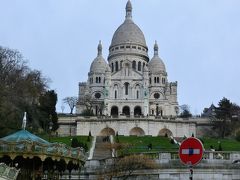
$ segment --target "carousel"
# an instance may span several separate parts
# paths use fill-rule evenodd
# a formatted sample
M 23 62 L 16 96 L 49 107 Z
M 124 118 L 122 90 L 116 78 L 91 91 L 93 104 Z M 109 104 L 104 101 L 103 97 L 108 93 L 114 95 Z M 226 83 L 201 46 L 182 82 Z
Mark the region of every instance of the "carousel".
M 27 180 L 34 179 L 32 180 L 45 179 L 60 179 L 63 174 L 69 174 L 69 179 L 71 179 L 71 171 L 80 171 L 86 160 L 87 159 L 83 148 L 71 148 L 64 144 L 60 143 L 51 143 L 25 130 L 26 124 L 26 112 L 23 119 L 23 129 L 15 133 L 0 139 L 0 163 L 4 163 L 11 167 L 17 168 L 20 171 L 18 175 L 17 179 L 22 180 Z

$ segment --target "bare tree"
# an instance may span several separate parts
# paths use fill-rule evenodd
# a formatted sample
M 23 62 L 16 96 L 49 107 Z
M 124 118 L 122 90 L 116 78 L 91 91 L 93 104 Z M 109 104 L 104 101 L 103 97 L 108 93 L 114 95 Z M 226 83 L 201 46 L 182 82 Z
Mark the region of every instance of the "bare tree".
M 128 179 L 133 173 L 135 170 L 146 169 L 155 169 L 159 167 L 156 162 L 145 155 L 139 154 L 133 154 L 129 155 L 124 155 L 119 157 L 113 158 L 113 160 L 111 164 L 107 165 L 107 169 L 106 167 L 99 175 L 99 179 L 107 179 L 111 180 L 112 178 L 116 177 L 120 178 L 124 180 Z M 129 144 L 121 143 L 117 143 L 111 144 L 109 143 L 105 145 L 107 149 L 114 149 L 116 153 L 122 151 L 127 153 L 130 146 Z
M 69 106 L 70 110 L 70 114 L 73 114 L 73 109 L 74 109 L 76 105 L 78 100 L 77 97 L 67 97 L 63 99 L 63 102 Z
M 108 179 L 110 180 L 115 177 L 120 178 L 123 180 L 125 180 L 129 178 L 133 173 L 135 170 L 148 169 L 154 169 L 158 168 L 158 167 L 157 163 L 153 160 L 144 155 L 140 155 L 132 154 L 134 155 L 130 155 L 119 158 L 115 158 L 113 161 L 113 163 L 106 168 L 101 174 L 99 179 Z

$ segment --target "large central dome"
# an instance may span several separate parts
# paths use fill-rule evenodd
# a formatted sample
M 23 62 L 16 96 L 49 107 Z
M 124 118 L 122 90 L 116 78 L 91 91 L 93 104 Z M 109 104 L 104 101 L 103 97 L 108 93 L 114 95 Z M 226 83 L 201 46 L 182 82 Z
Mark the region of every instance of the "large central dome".
M 121 24 L 115 32 L 112 39 L 111 46 L 114 46 L 128 43 L 132 44 L 136 44 L 144 46 L 146 46 L 146 43 L 144 35 L 140 28 L 130 19 L 126 19 L 123 24 Z
M 147 56 L 148 49 L 147 47 L 145 38 L 143 33 L 139 27 L 133 22 L 132 17 L 132 6 L 130 0 L 127 2 L 126 9 L 126 14 L 125 21 L 118 27 L 113 36 L 110 47 L 109 48 L 109 58 L 113 56 L 124 54 L 131 54 L 140 55 L 146 57 L 147 60 L 148 58 L 148 54 Z

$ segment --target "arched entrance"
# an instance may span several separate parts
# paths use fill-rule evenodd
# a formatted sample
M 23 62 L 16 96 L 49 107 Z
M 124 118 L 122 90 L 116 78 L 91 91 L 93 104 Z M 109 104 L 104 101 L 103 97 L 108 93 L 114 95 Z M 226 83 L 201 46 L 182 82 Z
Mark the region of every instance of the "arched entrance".
M 124 106 L 122 110 L 122 112 L 123 114 L 128 116 L 129 114 L 130 116 L 130 108 L 128 106 Z
M 115 133 L 115 131 L 111 128 L 107 127 L 103 129 L 102 129 L 100 133 L 100 136 L 108 136 L 113 135 L 114 137 Z
M 160 130 L 158 134 L 158 136 L 165 136 L 169 137 L 173 135 L 171 131 L 169 129 L 165 128 L 164 128 Z
M 118 116 L 118 107 L 117 106 L 113 106 L 111 109 L 111 116 Z
M 145 134 L 144 130 L 143 129 L 138 127 L 135 127 L 131 129 L 129 134 L 131 135 L 138 136 L 144 136 Z
M 134 116 L 140 116 L 142 114 L 141 109 L 141 107 L 140 106 L 136 106 L 134 109 Z

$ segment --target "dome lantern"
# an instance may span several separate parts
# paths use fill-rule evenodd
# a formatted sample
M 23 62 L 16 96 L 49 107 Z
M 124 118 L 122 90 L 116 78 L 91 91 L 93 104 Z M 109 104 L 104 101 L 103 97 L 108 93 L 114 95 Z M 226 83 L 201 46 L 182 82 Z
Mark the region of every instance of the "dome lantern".
M 158 56 L 158 46 L 157 41 L 155 41 L 154 48 L 154 56 Z
M 132 17 L 132 5 L 130 1 L 131 0 L 128 0 L 127 4 L 126 5 L 126 19 L 131 19 Z
M 101 56 L 102 54 L 102 46 L 101 41 L 100 39 L 98 46 L 98 56 Z

